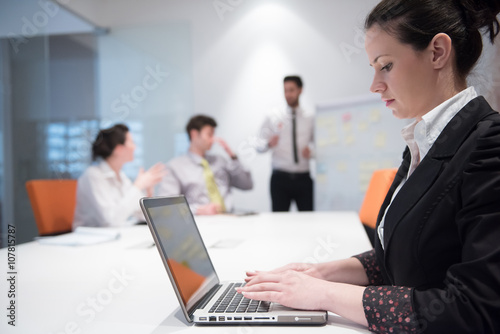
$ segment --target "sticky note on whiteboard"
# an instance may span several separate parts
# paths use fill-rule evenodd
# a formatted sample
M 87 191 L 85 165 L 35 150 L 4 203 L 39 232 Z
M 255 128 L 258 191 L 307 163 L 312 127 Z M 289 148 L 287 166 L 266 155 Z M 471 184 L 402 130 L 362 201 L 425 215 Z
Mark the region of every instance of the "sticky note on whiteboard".
M 380 110 L 378 109 L 373 109 L 370 113 L 370 121 L 376 123 L 374 122 L 379 122 L 381 118 Z
M 384 132 L 380 132 L 376 134 L 375 137 L 374 143 L 375 147 L 380 148 L 385 148 L 387 145 L 387 134 Z
M 336 167 L 337 171 L 342 172 L 346 172 L 348 170 L 348 166 L 346 162 L 342 161 L 339 161 L 336 165 Z

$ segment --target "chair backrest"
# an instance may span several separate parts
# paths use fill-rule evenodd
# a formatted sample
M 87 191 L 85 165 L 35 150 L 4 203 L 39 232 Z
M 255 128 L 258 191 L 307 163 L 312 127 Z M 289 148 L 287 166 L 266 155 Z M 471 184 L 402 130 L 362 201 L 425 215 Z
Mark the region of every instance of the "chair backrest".
M 385 169 L 377 170 L 373 173 L 361 207 L 359 213 L 359 218 L 364 225 L 375 229 L 378 215 L 384 200 L 397 172 L 397 167 L 392 169 Z
M 69 232 L 72 230 L 72 224 L 76 203 L 76 198 L 77 180 L 67 180 L 31 180 L 26 182 L 26 187 L 33 211 L 35 219 L 40 235 L 51 235 Z

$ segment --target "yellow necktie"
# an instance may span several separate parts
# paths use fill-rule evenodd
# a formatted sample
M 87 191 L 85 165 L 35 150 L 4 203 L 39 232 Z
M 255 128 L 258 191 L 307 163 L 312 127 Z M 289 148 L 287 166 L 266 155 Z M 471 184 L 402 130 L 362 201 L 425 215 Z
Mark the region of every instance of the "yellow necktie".
M 220 193 L 215 180 L 214 175 L 212 171 L 209 166 L 207 159 L 201 159 L 201 163 L 203 167 L 203 172 L 208 193 L 209 198 L 212 203 L 219 204 L 221 207 L 222 212 L 226 212 L 225 208 L 224 201 Z

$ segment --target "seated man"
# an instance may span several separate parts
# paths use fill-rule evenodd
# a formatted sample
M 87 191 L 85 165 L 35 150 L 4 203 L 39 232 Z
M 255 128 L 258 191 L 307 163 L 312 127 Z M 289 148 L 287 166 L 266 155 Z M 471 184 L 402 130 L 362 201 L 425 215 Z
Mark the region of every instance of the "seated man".
M 231 187 L 246 190 L 252 189 L 253 183 L 250 172 L 243 167 L 225 141 L 213 135 L 217 124 L 213 118 L 202 115 L 198 115 L 191 118 L 186 127 L 190 142 L 188 154 L 172 159 L 167 165 L 167 172 L 159 186 L 158 195 L 164 196 L 184 194 L 194 214 L 203 215 L 210 215 L 225 212 L 230 212 L 233 208 L 231 196 Z M 229 156 L 230 160 L 218 155 L 207 154 L 215 141 L 222 146 Z

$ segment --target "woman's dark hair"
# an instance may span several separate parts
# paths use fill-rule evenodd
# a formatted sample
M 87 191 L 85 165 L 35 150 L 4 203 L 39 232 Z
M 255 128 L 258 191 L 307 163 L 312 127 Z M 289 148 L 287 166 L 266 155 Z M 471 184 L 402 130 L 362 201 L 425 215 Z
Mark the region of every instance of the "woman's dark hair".
M 439 33 L 445 33 L 451 38 L 456 57 L 455 70 L 461 79 L 465 79 L 472 69 L 481 55 L 483 46 L 480 30 L 484 28 L 489 32 L 489 38 L 492 44 L 499 31 L 499 23 L 496 16 L 500 11 L 500 0 L 383 0 L 375 7 L 367 17 L 365 23 L 366 31 L 375 24 L 379 25 L 383 30 L 395 37 L 402 43 L 411 45 L 417 51 L 422 51 L 427 47 L 435 35 Z
M 203 115 L 196 115 L 191 118 L 188 123 L 186 127 L 186 130 L 188 134 L 190 140 L 191 140 L 191 136 L 190 134 L 191 130 L 195 130 L 200 131 L 203 127 L 207 125 L 211 126 L 215 128 L 217 125 L 216 121 L 211 117 Z
M 117 124 L 109 128 L 100 130 L 96 137 L 96 138 L 92 145 L 92 159 L 95 160 L 99 157 L 105 159 L 109 157 L 112 153 L 116 146 L 120 144 L 124 144 L 126 139 L 126 135 L 129 129 L 126 125 L 122 124 Z

